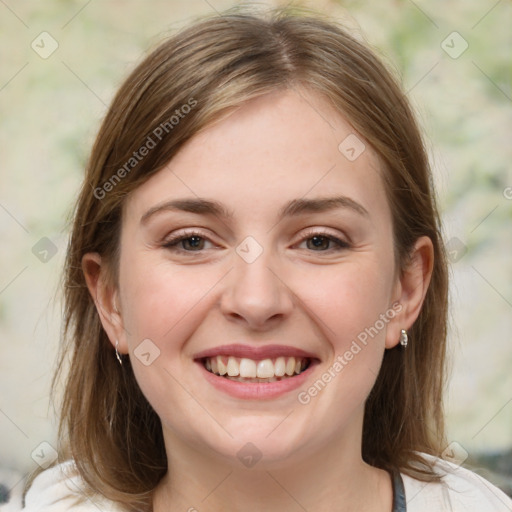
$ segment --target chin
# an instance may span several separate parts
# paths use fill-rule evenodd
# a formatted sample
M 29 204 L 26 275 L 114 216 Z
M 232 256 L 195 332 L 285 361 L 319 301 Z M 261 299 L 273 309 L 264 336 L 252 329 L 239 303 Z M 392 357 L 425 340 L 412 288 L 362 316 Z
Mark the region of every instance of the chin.
M 304 433 L 300 432 L 298 428 L 291 429 L 288 421 L 273 416 L 266 419 L 260 416 L 255 420 L 253 416 L 237 423 L 236 429 L 232 423 L 227 429 L 233 436 L 233 438 L 223 434 L 222 440 L 218 440 L 211 444 L 211 439 L 205 440 L 213 451 L 229 464 L 239 469 L 243 468 L 265 470 L 286 468 L 307 457 L 306 451 L 308 445 Z

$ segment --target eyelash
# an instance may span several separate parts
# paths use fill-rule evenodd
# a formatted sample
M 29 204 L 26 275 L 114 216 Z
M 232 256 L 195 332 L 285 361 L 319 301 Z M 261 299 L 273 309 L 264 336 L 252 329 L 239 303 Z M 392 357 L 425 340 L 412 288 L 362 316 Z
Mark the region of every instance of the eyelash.
M 173 237 L 165 241 L 161 246 L 179 253 L 199 253 L 203 250 L 194 251 L 186 250 L 182 248 L 178 248 L 178 245 L 182 242 L 191 238 L 196 237 L 209 241 L 208 237 L 203 236 L 203 234 L 197 231 L 192 230 Z M 316 237 L 324 238 L 337 244 L 338 248 L 318 251 L 311 251 L 314 252 L 325 253 L 342 251 L 350 248 L 351 244 L 348 242 L 335 237 L 324 231 L 310 231 L 303 236 L 300 241 L 303 242 Z

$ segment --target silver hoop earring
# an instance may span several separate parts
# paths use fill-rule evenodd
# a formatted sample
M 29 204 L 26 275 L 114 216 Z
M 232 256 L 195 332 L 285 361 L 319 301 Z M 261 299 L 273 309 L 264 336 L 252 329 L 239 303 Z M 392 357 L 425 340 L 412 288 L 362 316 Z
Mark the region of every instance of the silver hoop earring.
M 115 353 L 120 365 L 122 366 L 122 360 L 118 351 L 118 344 L 119 344 L 118 340 L 116 340 L 115 351 Z
M 399 340 L 401 345 L 405 348 L 406 346 L 407 348 L 408 340 L 408 334 L 406 330 L 402 328 Z

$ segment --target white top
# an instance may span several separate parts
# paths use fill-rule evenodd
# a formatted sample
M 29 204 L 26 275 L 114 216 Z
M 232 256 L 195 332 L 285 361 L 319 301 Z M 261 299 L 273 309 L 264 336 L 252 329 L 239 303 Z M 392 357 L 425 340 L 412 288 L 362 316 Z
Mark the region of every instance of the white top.
M 402 473 L 408 512 L 512 512 L 512 499 L 502 491 L 487 480 L 473 472 L 443 459 L 438 458 L 422 453 L 424 458 L 435 462 L 436 472 L 443 475 L 442 482 L 436 483 L 422 482 Z
M 512 499 L 499 489 L 475 473 L 445 460 L 422 454 L 425 458 L 435 461 L 436 471 L 443 476 L 441 483 L 428 483 L 417 480 L 402 473 L 408 512 L 512 512 Z M 26 496 L 24 508 L 14 503 L 0 506 L 0 512 L 73 512 L 123 512 L 120 507 L 100 496 L 96 496 L 82 503 L 76 504 L 77 498 L 82 497 L 80 476 L 70 477 L 63 472 L 73 468 L 73 461 L 68 461 L 43 472 L 35 479 Z

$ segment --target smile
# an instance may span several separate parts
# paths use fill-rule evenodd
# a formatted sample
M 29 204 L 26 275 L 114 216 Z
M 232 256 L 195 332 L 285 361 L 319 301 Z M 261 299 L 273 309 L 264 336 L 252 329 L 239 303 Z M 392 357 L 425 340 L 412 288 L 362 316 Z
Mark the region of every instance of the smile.
M 321 361 L 315 353 L 306 351 L 293 346 L 279 345 L 263 345 L 258 346 L 243 344 L 230 344 L 208 349 L 195 354 L 193 358 L 205 379 L 214 388 L 223 393 L 238 399 L 249 400 L 275 399 L 281 396 L 285 396 L 304 386 L 307 380 L 311 379 Z
M 273 359 L 269 358 L 258 360 L 221 355 L 217 356 L 204 358 L 203 363 L 206 369 L 213 374 L 224 377 L 231 380 L 242 382 L 251 382 L 255 383 L 274 382 L 293 377 L 300 374 L 309 367 L 311 359 L 302 357 L 278 357 Z

